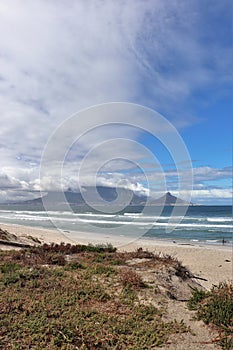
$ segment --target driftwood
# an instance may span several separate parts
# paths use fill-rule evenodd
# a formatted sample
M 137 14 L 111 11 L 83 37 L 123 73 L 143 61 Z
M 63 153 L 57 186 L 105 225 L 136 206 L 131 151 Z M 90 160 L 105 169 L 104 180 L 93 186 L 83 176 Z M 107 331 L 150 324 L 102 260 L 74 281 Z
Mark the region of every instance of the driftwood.
M 207 279 L 193 275 L 191 275 L 191 278 L 197 279 L 205 281 L 209 281 Z
M 32 245 L 24 243 L 17 242 L 11 241 L 0 240 L 0 244 L 5 245 L 19 247 L 24 248 L 28 248 L 32 247 Z

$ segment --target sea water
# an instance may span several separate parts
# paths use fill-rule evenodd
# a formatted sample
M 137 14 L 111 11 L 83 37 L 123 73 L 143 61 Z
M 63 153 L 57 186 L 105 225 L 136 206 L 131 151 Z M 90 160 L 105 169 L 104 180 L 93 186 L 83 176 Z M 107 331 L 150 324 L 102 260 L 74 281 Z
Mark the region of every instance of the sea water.
M 116 236 L 129 236 L 133 238 L 142 238 L 180 241 L 193 242 L 201 242 L 207 244 L 220 244 L 231 245 L 233 241 L 232 218 L 232 206 L 190 206 L 183 218 L 176 218 L 181 220 L 177 226 L 171 230 L 167 230 L 171 225 L 169 221 L 172 213 L 172 207 L 165 207 L 160 215 L 155 215 L 155 208 L 151 207 L 146 214 L 140 212 L 140 208 L 135 207 L 131 207 L 119 213 L 108 214 L 104 212 L 104 208 L 98 211 L 92 211 L 88 208 L 76 206 L 69 211 L 55 210 L 45 211 L 42 206 L 12 205 L 0 205 L 0 223 L 14 224 L 51 229 L 57 228 L 69 234 L 72 239 L 72 233 L 80 231 L 85 232 L 90 232 L 92 235 L 104 232 Z

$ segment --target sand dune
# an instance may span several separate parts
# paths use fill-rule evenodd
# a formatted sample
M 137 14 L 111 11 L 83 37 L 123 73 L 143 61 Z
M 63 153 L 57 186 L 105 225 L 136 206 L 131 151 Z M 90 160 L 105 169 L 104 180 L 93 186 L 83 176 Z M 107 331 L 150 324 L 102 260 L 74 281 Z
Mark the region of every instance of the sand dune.
M 208 289 L 212 286 L 224 281 L 228 281 L 233 279 L 233 247 L 204 245 L 198 244 L 188 244 L 169 241 L 151 240 L 142 238 L 135 241 L 130 242 L 124 237 L 114 237 L 93 235 L 86 232 L 77 232 L 75 241 L 69 238 L 69 233 L 63 232 L 56 230 L 49 230 L 17 225 L 12 225 L 0 224 L 0 228 L 7 231 L 16 237 L 17 241 L 27 244 L 50 243 L 58 243 L 62 242 L 75 244 L 79 243 L 86 244 L 91 243 L 95 244 L 102 243 L 111 243 L 121 251 L 131 251 L 136 249 L 139 247 L 155 252 L 161 252 L 161 254 L 168 254 L 176 257 L 186 266 L 191 270 L 194 275 L 205 279 L 208 281 L 201 281 L 201 284 Z M 0 249 L 12 249 L 12 247 L 0 244 Z

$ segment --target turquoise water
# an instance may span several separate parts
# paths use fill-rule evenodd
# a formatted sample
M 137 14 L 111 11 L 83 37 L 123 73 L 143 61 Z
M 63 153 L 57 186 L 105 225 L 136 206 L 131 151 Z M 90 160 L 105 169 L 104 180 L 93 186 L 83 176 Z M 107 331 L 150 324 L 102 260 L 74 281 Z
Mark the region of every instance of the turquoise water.
M 46 213 L 41 206 L 11 205 L 4 206 L 0 205 L 0 222 L 10 224 L 16 224 L 36 227 L 49 228 L 58 228 L 66 232 L 72 232 L 79 231 L 95 233 L 107 233 L 108 235 L 138 237 L 175 240 L 177 241 L 182 240 L 196 242 L 203 242 L 213 244 L 221 244 L 223 239 L 227 245 L 232 244 L 232 206 L 197 206 L 189 207 L 187 212 L 183 219 L 171 233 L 166 230 L 171 227 L 169 220 L 172 209 L 171 207 L 165 207 L 160 216 L 155 215 L 156 210 L 152 206 L 146 214 L 140 213 L 140 207 L 131 207 L 120 213 L 112 214 L 105 214 L 103 208 L 102 212 L 92 211 L 89 209 L 76 206 L 72 211 L 52 210 Z

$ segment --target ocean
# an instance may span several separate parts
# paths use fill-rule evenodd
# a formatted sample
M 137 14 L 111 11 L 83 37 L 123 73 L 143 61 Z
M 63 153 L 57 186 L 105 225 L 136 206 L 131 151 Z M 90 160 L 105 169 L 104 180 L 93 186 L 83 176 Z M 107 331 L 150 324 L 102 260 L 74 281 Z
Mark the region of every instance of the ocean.
M 223 240 L 225 245 L 232 245 L 233 241 L 232 218 L 232 206 L 193 206 L 189 207 L 184 217 L 174 230 L 168 230 L 171 226 L 169 221 L 173 207 L 165 207 L 160 216 L 156 216 L 154 207 L 149 208 L 149 213 L 144 214 L 139 212 L 139 208 L 134 207 L 116 214 L 107 214 L 102 211 L 90 211 L 90 209 L 76 206 L 72 211 L 52 210 L 48 212 L 44 211 L 43 207 L 23 205 L 0 205 L 0 223 L 13 224 L 50 229 L 58 228 L 71 238 L 75 238 L 75 232 L 81 231 L 90 233 L 90 235 L 101 234 L 112 236 L 127 236 L 133 239 L 141 238 L 152 239 L 192 242 L 198 242 L 208 244 L 222 244 Z

